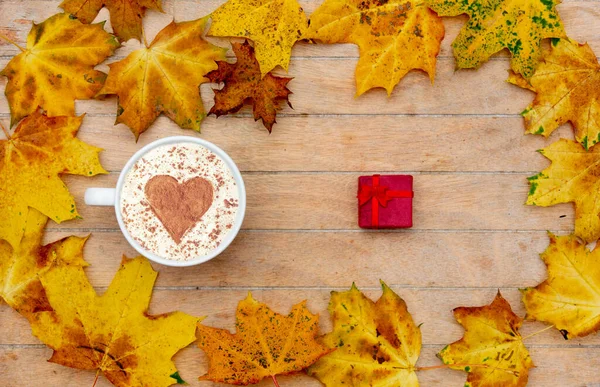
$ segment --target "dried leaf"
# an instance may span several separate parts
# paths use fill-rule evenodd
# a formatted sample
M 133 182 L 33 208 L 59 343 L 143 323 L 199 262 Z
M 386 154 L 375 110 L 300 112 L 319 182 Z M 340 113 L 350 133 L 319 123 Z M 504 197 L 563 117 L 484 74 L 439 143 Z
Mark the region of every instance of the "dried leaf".
M 560 330 L 566 339 L 587 335 L 600 330 L 600 247 L 590 251 L 573 236 L 556 236 L 549 233 L 550 245 L 541 257 L 547 267 L 548 273 L 548 278 L 534 288 L 523 289 L 523 299 L 527 312 L 526 318 L 550 323 Z
M 462 339 L 445 347 L 437 356 L 452 369 L 463 370 L 468 373 L 467 385 L 474 387 L 497 386 L 510 386 L 521 387 L 527 384 L 529 368 L 535 367 L 519 332 L 523 320 L 514 314 L 508 302 L 498 292 L 492 304 L 480 307 L 461 307 L 454 309 L 454 315 L 458 323 L 466 329 Z
M 589 152 L 576 142 L 564 139 L 560 140 L 539 151 L 543 155 L 553 162 L 551 166 L 534 176 L 528 178 L 530 187 L 527 204 L 545 207 L 561 203 L 573 202 L 575 206 L 575 235 L 589 243 L 597 240 L 600 236 L 600 148 L 594 147 Z
M 21 314 L 27 317 L 36 312 L 52 310 L 39 277 L 59 265 L 69 265 L 83 267 L 88 265 L 83 259 L 82 251 L 87 238 L 81 238 L 73 236 L 67 237 L 42 247 L 43 231 L 48 218 L 37 210 L 30 208 L 27 215 L 25 231 L 18 247 L 14 249 L 5 241 L 0 241 L 0 299 L 4 300 L 7 304 Z
M 256 383 L 265 378 L 300 371 L 313 363 L 330 350 L 315 341 L 318 330 L 318 316 L 310 313 L 307 308 L 305 302 L 295 305 L 287 317 L 274 312 L 266 305 L 258 302 L 249 294 L 247 298 L 239 303 L 236 314 L 236 334 L 232 334 L 227 330 L 209 327 L 199 324 L 197 334 L 199 347 L 206 352 L 209 358 L 209 371 L 199 379 L 239 385 L 246 385 Z
M 49 116 L 74 115 L 74 101 L 93 98 L 101 88 L 107 75 L 94 69 L 94 66 L 104 61 L 118 47 L 118 43 L 114 37 L 103 30 L 103 24 L 86 25 L 66 14 L 57 14 L 38 24 L 34 24 L 28 36 L 26 50 L 14 57 L 0 73 L 8 78 L 5 93 L 10 105 L 11 115 L 11 127 L 24 117 L 33 113 L 41 106 Z
M 445 34 L 442 19 L 424 5 L 423 1 L 401 0 L 384 1 L 380 0 L 327 0 L 310 16 L 310 27 L 305 37 L 327 43 L 353 43 L 359 46 L 360 57 L 356 70 L 357 96 L 372 88 L 379 87 L 385 88 L 389 96 L 397 83 L 411 70 L 419 69 L 427 73 L 433 83 L 436 70 L 436 58 L 440 49 L 440 44 Z
M 540 46 L 542 39 L 567 37 L 562 22 L 555 7 L 561 0 L 426 0 L 427 4 L 441 16 L 457 16 L 463 14 L 469 15 L 469 19 L 452 45 L 458 68 L 478 68 L 493 55 L 506 47 L 512 56 L 511 69 L 527 78 L 532 76 L 540 58 L 541 50 Z
M 293 46 L 298 40 L 302 39 L 308 25 L 305 13 L 296 0 L 229 0 L 211 14 L 212 22 L 208 35 L 214 36 L 247 38 L 253 41 L 261 71 L 263 77 L 278 65 L 287 71 Z
M 325 336 L 323 340 L 326 345 L 336 350 L 320 359 L 316 364 L 309 368 L 309 374 L 316 377 L 327 386 L 340 386 L 344 385 L 357 387 L 380 386 L 388 386 L 411 387 L 419 385 L 415 370 L 421 347 L 421 333 L 408 311 L 404 301 L 382 282 L 383 293 L 380 299 L 375 303 L 366 297 L 353 285 L 349 292 L 332 292 L 329 307 L 334 326 L 333 331 Z
M 218 61 L 218 69 L 208 73 L 206 77 L 213 83 L 224 83 L 224 87 L 220 90 L 215 90 L 215 103 L 209 113 L 219 116 L 237 112 L 245 104 L 252 104 L 255 121 L 262 119 L 264 125 L 270 133 L 273 125 L 276 121 L 276 113 L 279 108 L 278 101 L 288 101 L 288 97 L 291 92 L 286 86 L 292 78 L 277 77 L 269 73 L 262 79 L 257 60 L 254 55 L 254 50 L 247 41 L 242 44 L 232 42 L 232 47 L 238 61 L 233 64 L 222 61 Z
M 110 71 L 104 87 L 99 93 L 103 95 L 116 94 L 119 99 L 119 104 L 116 123 L 123 123 L 130 127 L 136 138 L 148 128 L 162 112 L 183 128 L 199 131 L 202 119 L 206 116 L 199 91 L 199 85 L 208 81 L 205 74 L 217 68 L 216 60 L 225 60 L 226 49 L 212 45 L 202 38 L 208 18 L 203 18 L 193 21 L 178 23 L 173 22 L 160 31 L 150 46 L 134 51 L 123 60 L 109 65 Z
M 116 386 L 169 386 L 177 382 L 172 376 L 177 370 L 171 359 L 182 348 L 194 341 L 195 327 L 199 319 L 180 312 L 149 316 L 147 309 L 157 274 L 144 257 L 129 260 L 125 258 L 110 286 L 102 296 L 97 295 L 81 267 L 63 265 L 43 274 L 41 280 L 53 311 L 36 313 L 30 320 L 33 332 L 40 340 L 54 350 L 50 362 L 81 369 L 97 370 Z
M 146 9 L 153 9 L 162 12 L 161 4 L 161 0 L 64 0 L 60 5 L 67 13 L 71 13 L 85 23 L 91 23 L 95 18 L 103 7 L 106 7 L 110 13 L 111 26 L 120 40 L 125 41 L 134 38 L 139 40 L 142 35 L 142 22 Z
M 542 60 L 529 81 L 531 90 L 537 93 L 536 97 L 522 114 L 525 120 L 526 132 L 534 134 L 541 134 L 547 138 L 556 129 L 567 122 L 572 122 L 576 139 L 587 149 L 600 141 L 600 65 L 594 53 L 587 44 L 581 45 L 574 41 L 566 39 L 553 39 L 550 49 L 544 50 L 542 56 Z M 511 76 L 508 81 L 522 87 L 516 76 Z
M 74 199 L 58 176 L 63 173 L 90 176 L 106 172 L 100 165 L 98 157 L 100 149 L 87 144 L 75 138 L 83 117 L 58 117 L 50 118 L 37 111 L 19 123 L 10 140 L 0 140 L 0 213 L 0 238 L 8 241 L 13 248 L 17 248 L 26 225 L 28 207 L 35 208 L 58 223 L 78 217 Z

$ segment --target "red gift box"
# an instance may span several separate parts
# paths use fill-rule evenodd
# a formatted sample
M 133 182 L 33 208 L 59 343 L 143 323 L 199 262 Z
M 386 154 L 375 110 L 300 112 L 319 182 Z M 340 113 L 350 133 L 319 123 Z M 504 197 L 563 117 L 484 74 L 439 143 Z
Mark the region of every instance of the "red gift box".
M 374 175 L 372 176 L 360 176 L 358 180 L 359 222 L 359 227 L 370 229 L 393 228 L 408 228 L 412 227 L 412 209 L 413 187 L 413 177 L 409 175 Z

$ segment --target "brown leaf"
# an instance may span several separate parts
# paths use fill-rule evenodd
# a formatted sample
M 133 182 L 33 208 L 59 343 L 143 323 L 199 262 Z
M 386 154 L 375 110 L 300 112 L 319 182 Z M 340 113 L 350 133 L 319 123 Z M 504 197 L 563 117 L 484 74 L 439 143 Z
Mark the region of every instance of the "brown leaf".
M 233 50 L 237 58 L 237 62 L 233 64 L 222 61 L 218 61 L 218 69 L 206 74 L 212 83 L 224 83 L 224 87 L 220 90 L 215 90 L 215 104 L 208 113 L 219 116 L 237 112 L 245 104 L 252 104 L 255 121 L 262 119 L 264 125 L 270 133 L 273 125 L 276 121 L 276 114 L 279 109 L 278 101 L 285 100 L 291 108 L 288 97 L 292 92 L 285 86 L 292 78 L 277 77 L 268 72 L 262 79 L 259 64 L 255 56 L 253 47 L 246 41 L 242 44 L 232 42 Z

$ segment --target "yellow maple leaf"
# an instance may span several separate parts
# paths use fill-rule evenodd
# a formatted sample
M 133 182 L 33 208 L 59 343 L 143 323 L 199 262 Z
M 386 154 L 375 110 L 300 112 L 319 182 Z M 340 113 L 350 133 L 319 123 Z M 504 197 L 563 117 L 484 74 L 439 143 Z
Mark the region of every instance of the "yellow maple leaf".
M 519 332 L 523 320 L 514 314 L 508 302 L 498 293 L 490 305 L 479 307 L 461 307 L 454 309 L 454 315 L 457 321 L 466 329 L 462 339 L 445 347 L 437 356 L 451 368 L 467 371 L 468 375 L 466 386 L 478 387 L 495 386 L 510 386 L 521 387 L 527 384 L 529 369 L 535 367 L 523 342 L 523 339 Z
M 115 38 L 103 30 L 103 24 L 86 25 L 66 14 L 57 14 L 38 24 L 34 24 L 28 36 L 26 48 L 21 48 L 22 52 L 13 58 L 0 73 L 8 78 L 5 93 L 9 102 L 11 114 L 11 126 L 40 107 L 44 109 L 49 116 L 74 115 L 74 99 L 92 99 L 102 86 L 106 77 L 105 73 L 94 70 L 94 66 L 104 61 L 119 45 Z
M 119 97 L 119 105 L 116 123 L 123 123 L 130 127 L 137 139 L 162 112 L 182 127 L 200 131 L 200 122 L 206 116 L 200 94 L 199 85 L 208 81 L 205 75 L 218 67 L 215 61 L 225 59 L 226 49 L 212 45 L 202 38 L 208 18 L 203 18 L 193 21 L 178 23 L 173 22 L 159 32 L 151 44 L 135 51 L 119 62 L 110 64 L 110 72 L 100 95 L 115 94 Z
M 0 241 L 0 299 L 4 300 L 7 304 L 21 314 L 27 317 L 36 312 L 52 310 L 39 277 L 56 266 L 65 264 L 82 267 L 88 265 L 83 259 L 82 251 L 87 238 L 81 238 L 73 236 L 67 237 L 55 242 L 42 246 L 43 231 L 48 218 L 35 209 L 30 208 L 27 215 L 25 231 L 18 247 L 14 249 L 5 241 Z
M 550 49 L 543 50 L 542 59 L 529 81 L 529 85 L 524 85 L 522 78 L 515 74 L 511 74 L 509 82 L 529 89 L 537 93 L 536 98 L 523 112 L 527 133 L 541 134 L 547 137 L 556 129 L 567 122 L 572 122 L 576 139 L 587 149 L 600 141 L 600 65 L 594 53 L 587 44 L 583 45 L 569 39 L 553 39 Z
M 526 204 L 546 207 L 561 203 L 573 202 L 575 206 L 575 235 L 588 243 L 600 239 L 600 148 L 596 147 L 587 152 L 579 143 L 569 140 L 562 139 L 539 151 L 552 162 L 551 166 L 534 176 L 528 178 L 530 187 Z
M 372 88 L 379 87 L 385 88 L 389 96 L 397 83 L 411 70 L 418 69 L 425 71 L 433 82 L 436 70 L 436 58 L 440 49 L 440 44 L 445 34 L 442 19 L 425 6 L 422 0 L 363 1 L 359 0 L 327 0 L 310 16 L 310 26 L 305 37 L 327 43 L 353 43 L 359 46 L 360 56 L 355 73 L 358 96 Z
M 555 7 L 561 0 L 425 0 L 430 7 L 441 16 L 456 16 L 467 13 L 469 19 L 458 36 L 452 44 L 458 68 L 477 68 L 489 59 L 488 58 L 506 47 L 511 54 L 511 69 L 527 78 L 531 77 L 538 63 L 541 52 L 541 40 L 547 38 L 557 38 L 566 37 L 563 25 Z
M 40 277 L 53 311 L 36 313 L 29 319 L 34 335 L 55 351 L 49 361 L 70 367 L 100 372 L 117 387 L 133 386 L 169 386 L 176 382 L 177 369 L 171 359 L 182 348 L 194 341 L 196 325 L 199 319 L 181 312 L 175 312 L 159 315 L 149 315 L 147 311 L 153 287 L 157 274 L 145 258 L 139 257 L 129 260 L 124 257 L 121 267 L 103 296 L 98 296 L 86 277 L 82 267 L 61 265 L 46 272 Z
M 162 12 L 161 4 L 161 0 L 64 0 L 59 6 L 67 12 L 72 14 L 85 23 L 91 23 L 95 18 L 101 9 L 105 7 L 109 10 L 111 23 L 114 32 L 121 40 L 125 41 L 134 38 L 139 40 L 142 34 L 142 19 L 145 13 L 146 9 L 153 9 Z
M 377 385 L 411 387 L 419 385 L 415 370 L 421 347 L 421 333 L 408 311 L 404 301 L 382 282 L 383 294 L 376 303 L 366 297 L 354 286 L 347 292 L 332 292 L 329 307 L 333 320 L 333 331 L 325 336 L 323 340 L 326 345 L 336 350 L 320 359 L 317 363 L 309 368 L 308 373 L 316 377 L 327 386 L 336 386 L 345 385 L 359 387 L 365 387 Z
M 0 238 L 8 241 L 13 248 L 17 247 L 25 228 L 29 206 L 35 208 L 58 223 L 78 217 L 74 200 L 64 183 L 60 180 L 59 175 L 64 173 L 91 176 L 106 172 L 99 163 L 98 154 L 101 149 L 87 144 L 77 139 L 76 135 L 83 117 L 58 117 L 50 118 L 37 111 L 20 122 L 10 139 L 0 141 L 0 213 Z
M 236 314 L 236 334 L 231 334 L 228 330 L 213 328 L 199 324 L 197 334 L 199 347 L 206 352 L 209 358 L 209 371 L 199 379 L 239 385 L 246 385 L 256 383 L 269 376 L 275 380 L 276 375 L 293 373 L 306 368 L 331 350 L 315 341 L 318 330 L 318 315 L 313 315 L 308 311 L 305 302 L 295 305 L 287 317 L 274 312 L 266 305 L 257 301 L 250 295 L 239 303 Z
M 600 329 L 600 264 L 600 247 L 590 251 L 573 236 L 562 236 L 558 237 L 549 233 L 550 245 L 545 252 L 541 254 L 541 258 L 547 266 L 548 276 L 546 280 L 535 287 L 522 290 L 524 303 L 527 311 L 526 318 L 550 323 L 560 330 L 565 339 L 587 335 Z
M 248 38 L 254 42 L 255 53 L 263 77 L 278 65 L 287 71 L 289 64 L 292 48 L 297 41 L 303 38 L 308 24 L 305 13 L 296 0 L 229 0 L 211 14 L 212 22 L 208 34 L 212 36 Z

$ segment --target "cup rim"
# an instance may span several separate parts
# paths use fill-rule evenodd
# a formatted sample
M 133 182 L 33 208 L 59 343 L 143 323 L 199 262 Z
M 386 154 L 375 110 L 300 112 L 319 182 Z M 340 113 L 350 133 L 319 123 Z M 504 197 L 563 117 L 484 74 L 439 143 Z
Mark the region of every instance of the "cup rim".
M 245 216 L 246 204 L 246 194 L 245 185 L 241 174 L 236 164 L 226 152 L 214 144 L 206 140 L 191 136 L 169 136 L 154 141 L 144 146 L 131 156 L 121 171 L 117 182 L 115 196 L 115 213 L 120 228 L 123 234 L 132 247 L 139 253 L 145 257 L 155 262 L 166 266 L 179 267 L 187 267 L 197 265 L 209 261 L 222 253 L 231 243 L 235 238 L 240 230 Z M 173 260 L 165 258 L 145 249 L 136 241 L 131 236 L 124 223 L 121 212 L 121 192 L 124 184 L 125 178 L 132 167 L 140 158 L 151 150 L 160 146 L 171 144 L 180 144 L 183 143 L 194 143 L 202 146 L 213 152 L 222 159 L 231 171 L 237 186 L 239 195 L 239 203 L 233 227 L 228 232 L 223 240 L 216 249 L 212 250 L 209 254 L 199 256 L 185 261 Z

